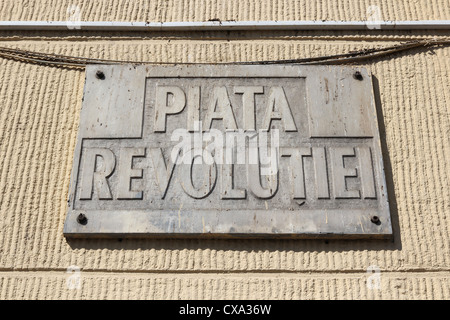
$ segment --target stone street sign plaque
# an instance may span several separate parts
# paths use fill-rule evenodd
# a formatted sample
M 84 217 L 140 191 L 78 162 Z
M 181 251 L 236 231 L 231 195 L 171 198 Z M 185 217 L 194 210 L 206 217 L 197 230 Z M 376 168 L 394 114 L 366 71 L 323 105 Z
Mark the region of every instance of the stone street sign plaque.
M 386 238 L 392 235 L 391 224 L 371 76 L 364 68 L 319 66 L 237 66 L 200 65 L 190 66 L 171 66 L 95 65 L 86 67 L 86 78 L 77 144 L 75 149 L 64 235 L 76 237 L 201 237 L 370 238 Z

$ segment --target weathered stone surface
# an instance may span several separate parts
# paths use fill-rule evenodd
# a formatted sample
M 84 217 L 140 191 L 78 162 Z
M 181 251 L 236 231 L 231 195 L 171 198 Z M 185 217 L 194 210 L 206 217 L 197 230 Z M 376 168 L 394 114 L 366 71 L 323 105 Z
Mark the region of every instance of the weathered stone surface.
M 365 69 L 346 67 L 274 66 L 228 66 L 206 65 L 169 67 L 119 65 L 113 66 L 89 66 L 86 71 L 86 80 L 79 134 L 74 159 L 67 217 L 64 231 L 66 236 L 171 236 L 307 237 L 388 237 L 392 233 L 371 77 Z

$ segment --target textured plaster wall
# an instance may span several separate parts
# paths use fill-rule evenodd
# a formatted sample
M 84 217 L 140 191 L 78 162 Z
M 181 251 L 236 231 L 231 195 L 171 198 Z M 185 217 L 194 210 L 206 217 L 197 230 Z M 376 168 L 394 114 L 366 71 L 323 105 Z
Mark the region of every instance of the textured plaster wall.
M 450 299 L 450 293 L 450 140 L 450 46 L 431 50 L 417 49 L 364 63 L 374 76 L 394 232 L 394 241 L 251 240 L 66 240 L 62 234 L 73 154 L 76 140 L 84 81 L 84 71 L 29 64 L 0 58 L 0 299 L 245 299 Z M 450 32 L 391 32 L 374 30 L 365 32 L 263 32 L 154 34 L 51 32 L 0 32 L 0 46 L 76 56 L 162 62 L 212 62 L 302 58 L 395 44 L 410 39 L 450 37 Z M 450 19 L 448 1 L 317 1 L 178 1 L 158 1 L 128 4 L 116 1 L 82 1 L 82 20 L 201 21 L 213 18 L 243 20 L 296 19 L 363 20 L 368 4 L 379 4 L 387 20 Z M 3 1 L 0 5 L 1 20 L 64 20 L 67 6 L 77 1 Z M 73 264 L 81 268 L 81 288 L 72 290 L 67 287 L 67 268 Z M 380 287 L 371 289 L 367 287 L 369 265 L 380 269 Z
M 66 20 L 68 6 L 75 4 L 79 6 L 83 12 L 82 20 L 92 21 L 206 21 L 210 19 L 233 20 L 365 20 L 367 15 L 367 8 L 372 5 L 378 6 L 384 20 L 431 20 L 448 19 L 450 14 L 450 7 L 447 0 L 324 0 L 226 0 L 135 0 L 129 1 L 119 0 L 3 0 L 0 11 L 1 20 Z

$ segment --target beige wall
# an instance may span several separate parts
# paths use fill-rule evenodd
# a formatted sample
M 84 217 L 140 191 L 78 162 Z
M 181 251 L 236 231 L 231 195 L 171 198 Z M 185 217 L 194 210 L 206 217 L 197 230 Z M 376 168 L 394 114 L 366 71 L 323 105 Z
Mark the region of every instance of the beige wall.
M 66 8 L 73 4 L 78 5 L 83 13 L 83 20 L 91 21 L 204 21 L 215 18 L 224 20 L 365 20 L 367 9 L 371 4 L 379 7 L 384 20 L 440 20 L 449 19 L 450 7 L 447 0 L 308 0 L 198 0 L 85 0 L 2 0 L 0 11 L 2 20 L 66 20 Z
M 178 299 L 381 299 L 450 299 L 450 190 L 450 141 L 450 46 L 431 49 L 417 49 L 364 63 L 376 78 L 376 90 L 379 101 L 381 133 L 395 238 L 391 241 L 247 240 L 66 240 L 62 234 L 73 154 L 77 132 L 84 80 L 84 71 L 29 64 L 0 58 L 0 299 Z M 239 32 L 230 35 L 218 32 L 175 34 L 78 33 L 65 32 L 0 32 L 0 46 L 77 56 L 167 62 L 209 62 L 299 58 L 347 52 L 351 50 L 391 45 L 407 40 L 429 38 L 449 38 L 450 32 L 425 31 L 403 32 L 374 31 L 346 32 Z M 82 20 L 201 21 L 213 18 L 243 20 L 283 20 L 304 19 L 363 20 L 368 4 L 380 4 L 384 20 L 450 19 L 448 1 L 341 1 L 342 7 L 331 1 L 194 1 L 154 1 L 149 5 L 122 5 L 120 0 L 82 2 Z M 67 6 L 77 1 L 11 1 L 0 3 L 0 20 L 64 20 Z M 81 289 L 71 290 L 66 286 L 67 268 L 72 265 L 81 267 Z M 367 268 L 373 264 L 380 268 L 380 289 L 369 289 Z

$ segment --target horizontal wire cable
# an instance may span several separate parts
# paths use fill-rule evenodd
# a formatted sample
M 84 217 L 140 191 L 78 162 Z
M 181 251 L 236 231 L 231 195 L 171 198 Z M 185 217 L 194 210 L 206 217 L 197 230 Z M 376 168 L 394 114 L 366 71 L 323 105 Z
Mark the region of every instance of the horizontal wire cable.
M 211 64 L 230 65 L 234 64 L 247 65 L 282 64 L 298 64 L 302 65 L 323 64 L 344 64 L 365 61 L 387 55 L 420 47 L 430 47 L 450 44 L 449 38 L 444 40 L 428 39 L 424 40 L 411 41 L 396 45 L 387 47 L 357 50 L 342 54 L 297 59 L 279 60 L 245 61 L 231 62 L 166 62 L 144 61 L 118 60 L 80 57 L 30 51 L 4 47 L 0 47 L 0 57 L 8 59 L 30 63 L 61 67 L 69 67 L 81 69 L 90 64 L 146 64 L 171 65 L 175 64 L 180 65 Z

